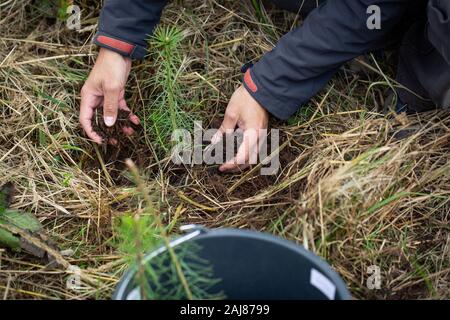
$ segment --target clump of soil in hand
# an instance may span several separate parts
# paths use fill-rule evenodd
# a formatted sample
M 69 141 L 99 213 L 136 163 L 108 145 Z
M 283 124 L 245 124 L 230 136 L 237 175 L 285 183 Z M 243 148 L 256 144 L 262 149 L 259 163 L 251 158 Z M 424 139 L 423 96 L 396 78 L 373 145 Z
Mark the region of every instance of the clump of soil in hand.
M 107 127 L 104 122 L 102 108 L 97 108 L 92 121 L 93 130 L 102 138 L 102 158 L 103 162 L 108 164 L 108 173 L 112 180 L 117 184 L 127 185 L 130 181 L 122 172 L 127 169 L 123 161 L 128 158 L 132 159 L 138 167 L 145 167 L 152 158 L 152 155 L 141 136 L 142 127 L 133 123 L 130 119 L 130 111 L 119 110 L 117 119 L 115 125 L 111 127 Z M 90 167 L 99 168 L 102 164 L 96 159 L 92 162 L 87 161 L 83 170 L 88 171 Z M 125 135 L 124 128 L 133 129 L 134 133 L 131 136 Z
M 119 146 L 125 142 L 122 140 L 126 139 L 128 142 L 128 138 L 125 134 L 123 130 L 125 128 L 131 128 L 135 130 L 135 131 L 139 130 L 139 126 L 133 123 L 129 117 L 131 112 L 124 110 L 119 110 L 116 122 L 114 126 L 110 127 L 106 126 L 103 119 L 103 109 L 98 109 L 92 123 L 93 129 L 102 139 L 102 144 L 105 145 L 109 143 L 113 143 L 114 145 Z

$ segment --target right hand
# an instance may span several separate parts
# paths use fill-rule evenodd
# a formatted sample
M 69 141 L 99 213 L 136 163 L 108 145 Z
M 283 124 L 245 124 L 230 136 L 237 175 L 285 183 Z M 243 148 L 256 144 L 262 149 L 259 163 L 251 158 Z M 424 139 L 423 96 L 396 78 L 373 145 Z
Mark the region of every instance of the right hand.
M 243 130 L 243 140 L 235 157 L 218 168 L 220 172 L 236 172 L 244 170 L 251 164 L 255 164 L 257 159 L 262 139 L 265 139 L 264 135 L 267 134 L 267 130 L 269 118 L 269 114 L 249 93 L 242 84 L 234 93 L 231 98 L 225 112 L 225 116 L 222 124 L 216 134 L 212 138 L 211 143 L 215 144 L 222 139 L 223 134 L 228 134 L 234 132 L 236 126 Z
M 89 138 L 98 144 L 102 144 L 102 138 L 93 130 L 92 123 L 95 108 L 103 106 L 104 121 L 106 126 L 110 127 L 114 125 L 116 121 L 119 109 L 130 111 L 124 98 L 125 87 L 131 68 L 131 59 L 124 57 L 117 53 L 107 49 L 101 48 L 95 64 L 81 91 L 80 120 L 81 125 Z M 139 118 L 130 112 L 130 120 L 137 125 L 139 124 Z M 130 135 L 134 132 L 132 128 L 122 128 L 125 134 Z

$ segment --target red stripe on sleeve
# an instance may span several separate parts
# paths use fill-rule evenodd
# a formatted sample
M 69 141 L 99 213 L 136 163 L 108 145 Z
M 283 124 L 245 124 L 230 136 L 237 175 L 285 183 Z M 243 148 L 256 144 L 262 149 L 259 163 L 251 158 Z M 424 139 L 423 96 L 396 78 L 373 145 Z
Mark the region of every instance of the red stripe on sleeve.
M 248 69 L 245 73 L 244 77 L 244 81 L 248 88 L 254 93 L 256 93 L 258 89 L 252 78 L 250 73 L 250 69 Z
M 101 35 L 97 37 L 97 41 L 100 43 L 116 49 L 127 54 L 131 54 L 135 47 L 135 46 L 126 42 L 112 38 L 105 36 Z

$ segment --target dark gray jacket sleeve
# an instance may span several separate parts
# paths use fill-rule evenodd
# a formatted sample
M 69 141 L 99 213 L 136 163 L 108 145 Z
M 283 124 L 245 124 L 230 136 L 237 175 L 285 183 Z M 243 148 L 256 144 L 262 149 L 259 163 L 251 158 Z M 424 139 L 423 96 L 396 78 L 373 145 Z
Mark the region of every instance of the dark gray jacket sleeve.
M 97 45 L 111 49 L 121 54 L 132 58 L 141 59 L 145 57 L 147 46 L 147 38 L 152 33 L 160 18 L 162 11 L 168 0 L 106 0 L 102 9 L 99 22 L 99 32 L 94 36 L 94 41 Z
M 428 37 L 430 41 L 450 66 L 450 42 L 449 38 L 450 32 L 450 0 L 430 0 L 428 6 L 428 20 L 429 24 L 428 29 Z
M 336 71 L 346 62 L 366 52 L 382 47 L 383 41 L 387 35 L 399 22 L 400 18 L 406 10 L 409 0 L 328 0 L 307 17 L 302 26 L 285 35 L 271 52 L 265 54 L 261 60 L 248 70 L 244 78 L 244 85 L 253 97 L 272 114 L 280 119 L 287 119 L 321 89 L 325 86 Z M 381 10 L 381 29 L 368 29 L 367 21 L 371 14 L 366 11 L 370 5 L 378 5 Z

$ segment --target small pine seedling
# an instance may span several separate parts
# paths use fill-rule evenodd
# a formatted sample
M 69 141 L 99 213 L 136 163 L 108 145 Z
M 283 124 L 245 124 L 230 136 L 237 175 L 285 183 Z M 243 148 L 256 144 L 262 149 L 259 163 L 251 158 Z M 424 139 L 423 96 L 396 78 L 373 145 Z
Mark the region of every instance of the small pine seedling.
M 221 280 L 214 278 L 213 269 L 209 262 L 199 257 L 200 247 L 192 242 L 172 247 L 168 234 L 168 227 L 164 225 L 156 208 L 154 201 L 146 189 L 138 173 L 137 169 L 131 161 L 126 161 L 137 183 L 137 189 L 145 202 L 145 208 L 141 213 L 126 215 L 122 217 L 116 229 L 116 244 L 118 248 L 127 258 L 128 263 L 134 265 L 134 276 L 133 283 L 139 290 L 140 299 L 162 300 L 185 299 L 219 299 L 224 297 L 221 293 L 211 293 L 211 289 Z M 149 259 L 144 256 L 144 252 L 153 252 L 158 249 L 163 251 Z
M 170 149 L 170 138 L 175 129 L 185 129 L 190 130 L 193 126 L 193 116 L 188 112 L 187 107 L 192 104 L 186 98 L 189 92 L 189 88 L 185 88 L 180 84 L 179 79 L 185 70 L 187 60 L 183 57 L 181 45 L 184 38 L 184 33 L 174 26 L 169 27 L 158 27 L 148 43 L 152 49 L 151 60 L 154 64 L 155 70 L 155 74 L 149 79 L 150 85 L 154 88 L 152 102 L 145 112 L 147 115 L 145 120 L 148 125 L 147 130 L 159 155 L 165 155 Z

